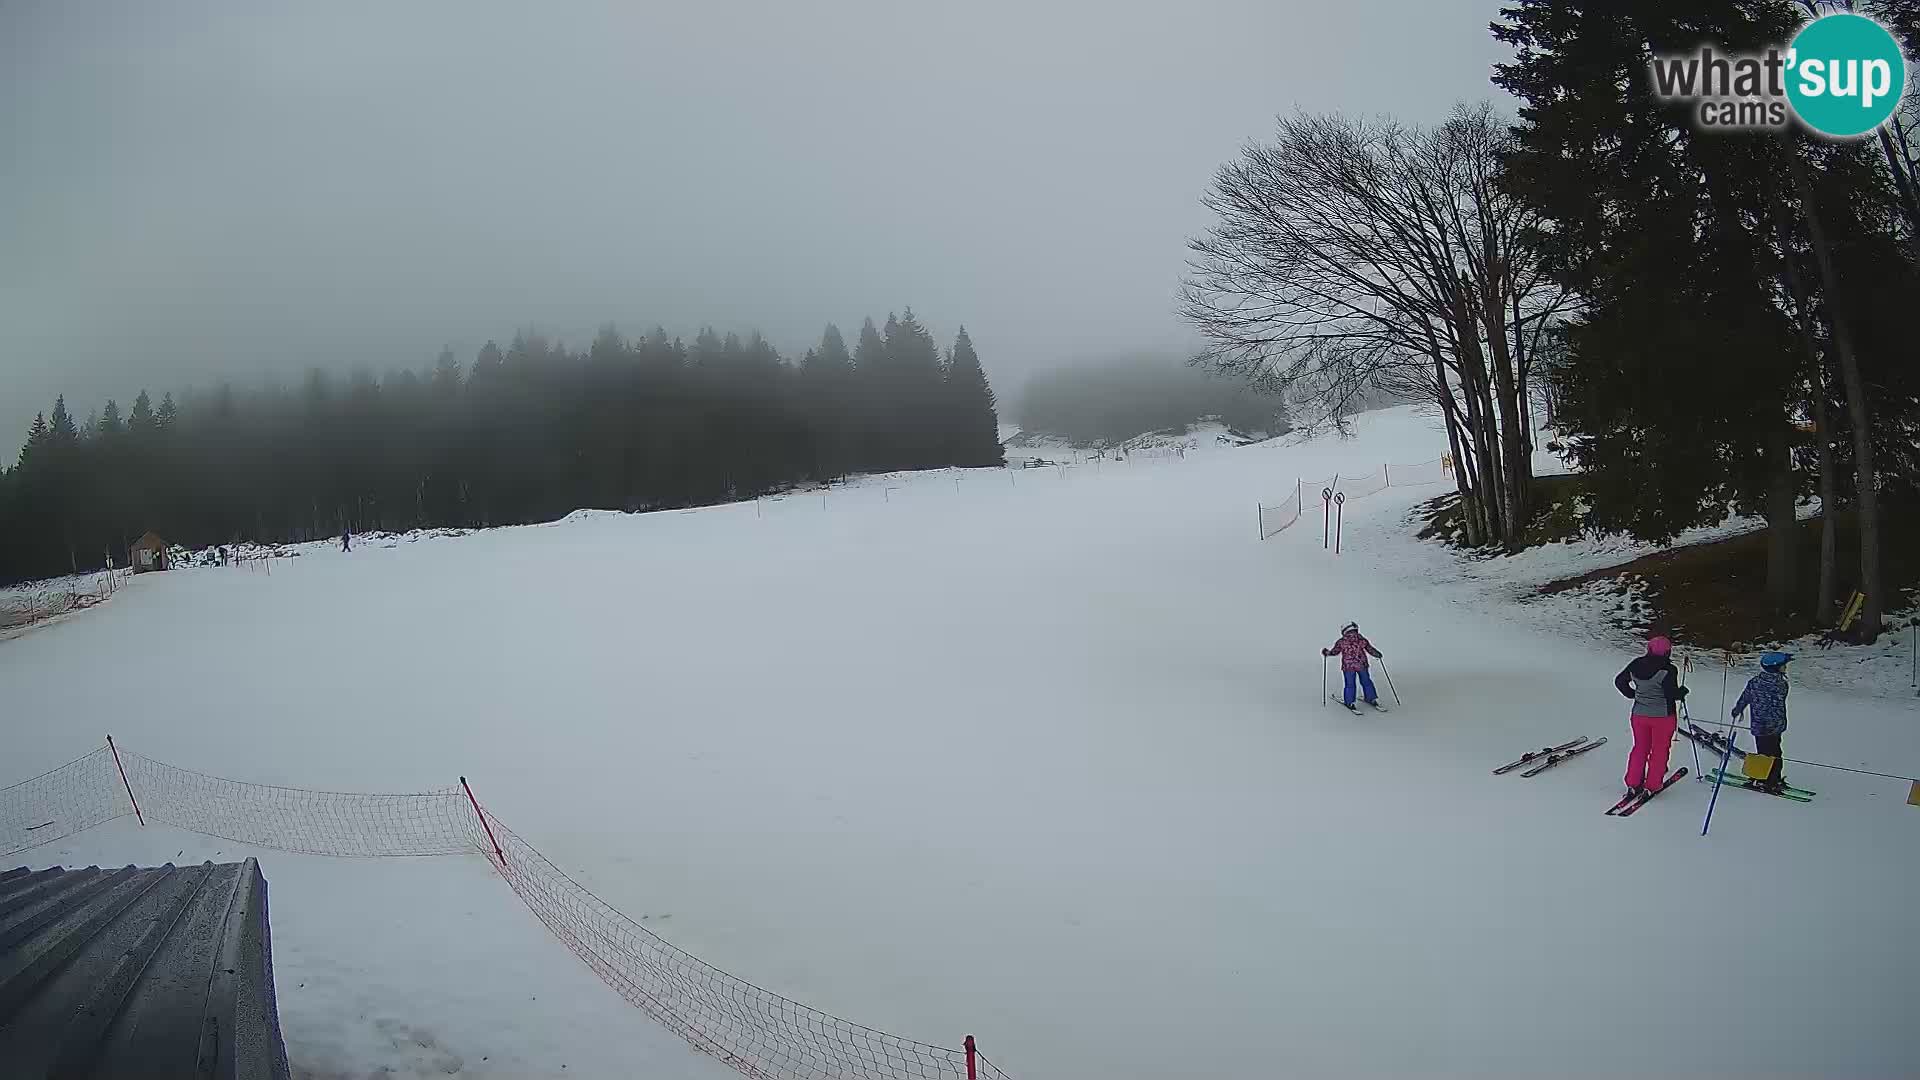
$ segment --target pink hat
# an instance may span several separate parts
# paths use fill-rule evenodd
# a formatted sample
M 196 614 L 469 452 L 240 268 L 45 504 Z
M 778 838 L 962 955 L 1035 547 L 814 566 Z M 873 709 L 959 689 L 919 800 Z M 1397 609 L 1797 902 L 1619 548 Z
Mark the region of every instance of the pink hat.
M 1663 657 L 1669 655 L 1671 648 L 1671 640 L 1665 636 L 1655 636 L 1648 641 L 1647 650 L 1649 654 Z

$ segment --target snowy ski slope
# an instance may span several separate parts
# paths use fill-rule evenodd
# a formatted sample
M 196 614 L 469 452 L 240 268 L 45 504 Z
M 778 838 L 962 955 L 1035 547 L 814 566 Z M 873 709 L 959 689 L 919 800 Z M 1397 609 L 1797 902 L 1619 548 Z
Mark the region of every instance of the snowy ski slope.
M 812 1006 L 912 1038 L 952 1045 L 966 1032 L 1015 1077 L 1109 1079 L 1304 1075 L 1901 1075 L 1920 1057 L 1911 1001 L 1920 816 L 1897 782 L 1806 769 L 1789 775 L 1821 794 L 1811 806 L 1725 791 L 1709 838 L 1698 836 L 1709 789 L 1688 781 L 1628 820 L 1609 819 L 1629 735 L 1612 676 L 1632 655 L 1517 608 L 1406 535 L 1405 511 L 1440 488 L 1389 489 L 1346 505 L 1346 555 L 1323 552 L 1317 514 L 1260 543 L 1253 509 L 1312 479 L 1437 458 L 1445 437 L 1413 409 L 1363 416 L 1355 440 L 1283 441 L 1081 468 L 880 478 L 824 495 L 655 515 L 581 514 L 553 524 L 338 552 L 312 545 L 268 575 L 207 568 L 141 576 L 110 603 L 0 644 L 0 784 L 37 774 L 114 736 L 153 757 L 221 776 L 314 788 L 412 792 L 467 776 L 490 809 L 596 892 L 697 956 Z M 280 999 L 290 1055 L 309 1075 L 732 1076 L 629 1008 L 521 909 L 483 860 L 332 860 L 263 852 L 123 820 L 27 854 L 32 864 L 258 857 L 271 884 Z M 1920 767 L 1920 719 L 1913 702 L 1795 687 L 1789 753 L 1902 773 Z M 1405 707 L 1357 717 L 1324 703 L 1319 651 L 1350 618 L 1383 650 Z M 1610 745 L 1532 779 L 1488 774 L 1523 751 L 1585 734 Z M 1697 717 L 1718 714 L 1718 672 L 1695 674 Z

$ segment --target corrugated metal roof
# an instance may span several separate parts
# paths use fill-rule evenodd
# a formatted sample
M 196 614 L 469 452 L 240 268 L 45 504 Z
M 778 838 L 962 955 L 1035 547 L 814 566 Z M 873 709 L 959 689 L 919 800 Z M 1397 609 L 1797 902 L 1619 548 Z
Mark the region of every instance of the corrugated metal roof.
M 0 1064 L 0 1072 L 12 1078 L 216 1078 L 220 1080 L 287 1080 L 288 1068 L 275 1002 L 265 881 L 254 859 L 240 863 L 158 868 L 13 870 L 0 873 Z

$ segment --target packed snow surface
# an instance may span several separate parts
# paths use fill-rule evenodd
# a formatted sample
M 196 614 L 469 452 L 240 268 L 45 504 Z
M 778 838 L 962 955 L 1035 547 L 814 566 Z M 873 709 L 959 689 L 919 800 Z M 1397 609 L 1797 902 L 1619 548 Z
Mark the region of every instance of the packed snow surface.
M 968 1032 L 1009 1073 L 1038 1080 L 1307 1075 L 1900 1075 L 1920 1059 L 1912 996 L 1920 818 L 1903 782 L 1789 765 L 1789 779 L 1820 794 L 1809 806 L 1729 789 L 1702 839 L 1709 787 L 1687 781 L 1624 821 L 1601 814 L 1620 792 L 1628 709 L 1611 684 L 1632 649 L 1488 586 L 1499 565 L 1464 561 L 1411 540 L 1407 510 L 1442 487 L 1392 488 L 1345 504 L 1342 556 L 1323 549 L 1320 509 L 1262 543 L 1255 514 L 1313 479 L 1438 458 L 1446 443 L 1431 417 L 1397 408 L 1361 417 L 1357 438 L 1273 441 L 1071 468 L 920 473 L 740 505 L 645 515 L 579 513 L 557 523 L 408 542 L 370 538 L 349 554 L 312 544 L 268 574 L 211 566 L 138 577 L 109 602 L 0 644 L 5 783 L 85 753 L 107 732 L 148 756 L 225 777 L 339 791 L 417 791 L 468 777 L 487 807 L 597 893 L 695 955 L 810 1005 L 908 1037 L 954 1046 Z M 729 1076 L 629 1007 L 543 930 L 481 858 L 337 860 L 268 853 L 121 820 L 13 861 L 78 864 L 258 856 L 270 882 L 280 999 L 290 1054 L 303 1075 Z M 1920 772 L 1920 717 L 1913 698 L 1854 696 L 1837 676 L 1793 688 L 1789 755 L 1910 775 Z M 1403 706 L 1357 717 L 1326 701 L 1320 651 L 1351 618 L 1382 651 Z M 1524 751 L 1581 735 L 1611 742 L 1533 779 L 1489 772 Z M 1721 717 L 1721 669 L 1702 657 L 1692 676 L 1695 717 Z

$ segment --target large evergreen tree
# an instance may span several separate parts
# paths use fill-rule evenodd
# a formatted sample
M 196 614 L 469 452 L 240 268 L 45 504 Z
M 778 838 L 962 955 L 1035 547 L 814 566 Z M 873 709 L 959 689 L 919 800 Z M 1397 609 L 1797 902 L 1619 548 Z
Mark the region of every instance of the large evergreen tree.
M 810 448 L 815 467 L 814 476 L 825 479 L 844 475 L 857 459 L 858 447 L 854 439 L 859 413 L 856 407 L 854 363 L 838 327 L 829 323 L 823 332 L 819 345 L 806 354 L 799 371 L 804 404 L 813 434 Z
M 963 325 L 959 330 L 945 370 L 946 423 L 949 441 L 946 451 L 948 459 L 959 465 L 979 466 L 1004 464 L 1004 452 L 998 433 L 998 417 L 993 393 L 967 331 Z
M 35 419 L 30 427 L 26 440 L 21 449 L 17 463 L 18 467 L 24 469 L 33 463 L 47 442 L 48 428 L 44 413 L 36 413 Z
M 78 442 L 78 436 L 76 426 L 65 405 L 64 394 L 57 398 L 50 418 L 48 430 L 48 442 L 50 446 L 61 448 L 70 447 Z
M 942 463 L 942 449 L 947 440 L 942 403 L 941 354 L 931 335 L 908 307 L 898 319 L 890 313 L 884 332 L 888 381 L 894 406 L 892 416 L 898 467 L 916 469 L 933 467 Z
M 156 425 L 148 392 L 143 388 L 137 396 L 129 415 L 129 430 L 136 435 L 144 435 L 155 429 Z
M 1584 304 L 1556 375 L 1557 418 L 1593 488 L 1591 523 L 1658 542 L 1735 510 L 1762 513 L 1771 525 L 1769 589 L 1781 609 L 1800 603 L 1793 558 L 1796 495 L 1808 489 L 1807 462 L 1831 458 L 1800 431 L 1810 415 L 1846 415 L 1827 407 L 1836 354 L 1846 367 L 1866 317 L 1813 257 L 1815 231 L 1835 234 L 1834 247 L 1862 255 L 1891 232 L 1895 193 L 1871 143 L 1817 143 L 1798 133 L 1705 132 L 1695 129 L 1685 107 L 1655 99 L 1647 72 L 1651 55 L 1692 51 L 1705 39 L 1732 53 L 1750 53 L 1790 39 L 1803 13 L 1786 0 L 1705 0 L 1683 6 L 1646 0 L 1522 0 L 1504 9 L 1493 33 L 1518 53 L 1495 78 L 1525 104 L 1506 182 L 1548 222 L 1554 271 Z M 1862 518 L 1873 520 L 1872 426 L 1865 411 L 1854 413 Z M 1906 281 L 1910 270 L 1882 243 L 1877 266 L 1853 265 L 1861 279 Z M 1862 528 L 1861 578 L 1876 606 L 1877 558 Z M 1831 447 L 1836 434 L 1822 428 L 1812 441 Z M 1860 361 L 1887 370 L 1886 354 Z
M 863 319 L 853 355 L 854 368 L 851 409 L 855 417 L 854 429 L 860 459 L 875 468 L 894 468 L 899 456 L 888 413 L 894 395 L 885 341 L 872 319 Z

